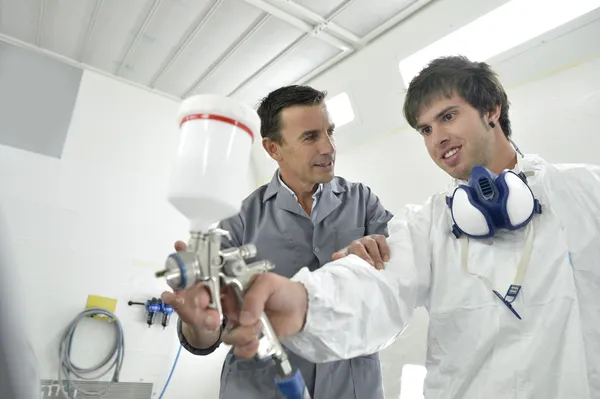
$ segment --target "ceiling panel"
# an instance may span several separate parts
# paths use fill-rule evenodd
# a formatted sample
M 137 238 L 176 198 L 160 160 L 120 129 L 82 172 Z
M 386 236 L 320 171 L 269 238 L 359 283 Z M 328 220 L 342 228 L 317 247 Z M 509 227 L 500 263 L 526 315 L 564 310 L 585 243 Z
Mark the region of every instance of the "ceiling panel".
M 341 50 L 333 47 L 311 36 L 307 36 L 307 39 L 303 41 L 286 55 L 276 62 L 233 95 L 240 100 L 253 105 L 271 91 L 282 86 L 291 84 L 331 58 L 338 54 Z
M 222 64 L 199 86 L 196 92 L 201 93 L 210 93 L 229 94 L 250 76 L 267 64 L 293 42 L 302 36 L 303 32 L 279 19 L 271 17 L 263 24 Z
M 93 31 L 87 44 L 83 61 L 88 64 L 97 68 L 109 71 L 116 70 L 128 47 L 133 41 L 152 5 L 153 0 L 124 1 L 120 0 L 103 0 L 97 16 Z
M 196 80 L 237 40 L 255 23 L 263 13 L 259 10 L 240 0 L 225 0 L 176 60 L 156 85 L 156 89 L 178 96 L 181 96 L 188 91 Z
M 88 1 L 70 0 L 46 0 L 44 10 L 44 20 L 43 24 L 41 46 L 54 52 L 74 59 L 78 59 L 93 12 L 97 0 Z
M 129 58 L 124 60 L 122 68 L 117 70 L 122 77 L 147 85 L 153 81 L 156 74 L 175 53 L 181 44 L 191 33 L 209 11 L 214 2 L 213 0 L 199 0 L 192 2 L 164 0 L 160 1 L 145 30 L 139 35 L 139 39 L 130 54 Z
M 361 37 L 365 36 L 368 33 L 391 18 L 410 5 L 418 0 L 377 0 L 377 5 L 375 8 L 372 0 L 355 0 L 332 19 L 332 21 Z
M 26 42 L 35 43 L 37 33 L 37 29 L 40 11 L 41 0 L 0 0 L 0 32 Z

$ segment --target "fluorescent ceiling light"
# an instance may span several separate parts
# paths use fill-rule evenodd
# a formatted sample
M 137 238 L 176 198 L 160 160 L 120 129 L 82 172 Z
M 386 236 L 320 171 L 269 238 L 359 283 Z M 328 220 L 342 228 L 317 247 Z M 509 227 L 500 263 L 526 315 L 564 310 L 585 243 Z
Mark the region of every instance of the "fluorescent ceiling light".
M 400 62 L 399 66 L 406 88 L 412 79 L 432 60 L 441 56 L 458 55 L 463 55 L 474 61 L 482 62 L 530 40 L 600 7 L 600 0 L 575 0 L 569 1 L 547 0 L 512 0 L 408 57 Z
M 329 113 L 333 122 L 337 128 L 353 121 L 355 117 L 351 103 L 349 97 L 346 93 L 341 93 L 337 95 L 326 101 L 326 105 Z
M 407 364 L 403 366 L 401 376 L 401 386 L 400 399 L 424 399 L 423 389 L 425 376 L 426 376 L 426 367 L 417 365 Z

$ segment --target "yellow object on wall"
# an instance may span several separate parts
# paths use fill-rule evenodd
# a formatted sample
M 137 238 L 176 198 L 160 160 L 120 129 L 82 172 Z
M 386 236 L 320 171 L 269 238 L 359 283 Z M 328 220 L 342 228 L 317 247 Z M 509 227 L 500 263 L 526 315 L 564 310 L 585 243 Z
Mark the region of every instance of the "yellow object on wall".
M 109 311 L 113 313 L 115 312 L 117 301 L 117 299 L 93 295 L 88 295 L 87 303 L 85 309 L 96 308 L 101 308 Z M 109 318 L 105 315 L 95 315 L 91 317 L 107 320 Z

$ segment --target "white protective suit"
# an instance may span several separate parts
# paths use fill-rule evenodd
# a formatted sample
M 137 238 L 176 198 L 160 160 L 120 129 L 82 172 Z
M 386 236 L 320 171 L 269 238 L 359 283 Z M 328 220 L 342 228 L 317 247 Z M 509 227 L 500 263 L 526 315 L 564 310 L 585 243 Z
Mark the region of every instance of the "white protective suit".
M 343 358 L 352 358 L 382 350 L 408 325 L 415 307 L 424 306 L 430 314 L 424 395 L 426 399 L 480 399 L 485 398 L 522 399 L 600 399 L 600 167 L 585 165 L 551 165 L 535 155 L 526 155 L 522 162 L 532 191 L 542 204 L 543 213 L 533 218 L 533 247 L 520 292 L 512 307 L 523 317 L 518 319 L 484 282 L 486 278 L 503 295 L 515 277 L 525 240 L 525 228 L 513 232 L 501 231 L 492 239 L 468 240 L 466 271 L 461 260 L 462 241 L 451 233 L 451 217 L 444 197 L 452 192 L 435 194 L 421 207 L 408 207 L 405 215 L 393 219 L 390 225 L 391 260 L 383 271 L 378 271 L 354 255 L 329 263 L 317 271 L 301 270 L 292 278 L 305 284 L 309 297 L 309 306 L 305 328 L 302 332 L 282 342 L 290 349 L 315 362 L 325 362 Z

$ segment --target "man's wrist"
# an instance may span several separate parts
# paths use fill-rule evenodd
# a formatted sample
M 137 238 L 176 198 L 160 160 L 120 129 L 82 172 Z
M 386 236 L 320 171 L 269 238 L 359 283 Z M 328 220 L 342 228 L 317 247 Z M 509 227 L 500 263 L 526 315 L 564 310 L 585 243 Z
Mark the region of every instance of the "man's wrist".
M 195 349 L 202 350 L 210 349 L 220 342 L 222 328 L 221 324 L 216 330 L 210 331 L 196 326 L 192 326 L 181 321 L 181 330 L 184 337 L 188 344 Z
M 308 311 L 308 293 L 307 288 L 303 282 L 297 281 L 296 283 L 299 288 L 300 293 L 300 298 L 302 298 L 299 305 L 300 309 L 299 311 L 301 316 L 301 326 L 298 332 L 303 332 L 305 328 L 307 319 Z

